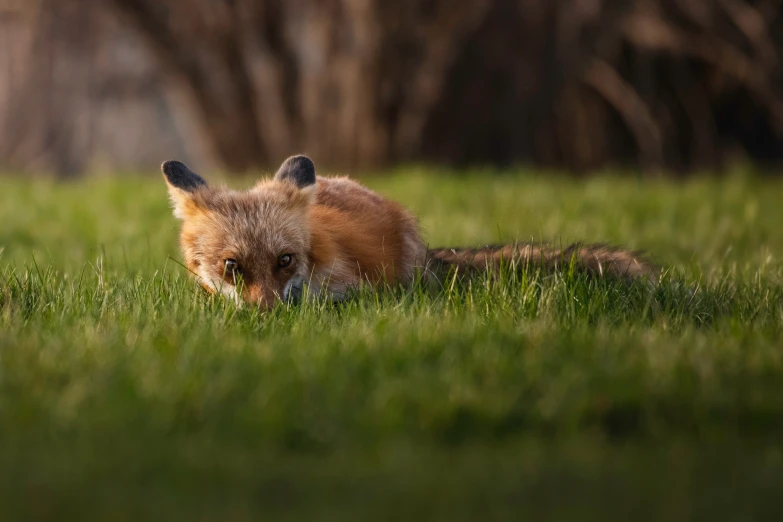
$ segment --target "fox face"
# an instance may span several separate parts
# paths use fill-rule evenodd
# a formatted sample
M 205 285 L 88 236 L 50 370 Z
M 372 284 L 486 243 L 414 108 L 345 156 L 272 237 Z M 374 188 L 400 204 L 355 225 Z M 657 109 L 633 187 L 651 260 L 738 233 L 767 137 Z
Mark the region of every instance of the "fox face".
M 221 293 L 237 302 L 244 300 L 269 309 L 276 300 L 296 299 L 301 296 L 303 285 L 311 275 L 311 258 L 310 210 L 315 194 L 316 180 L 314 164 L 305 156 L 296 156 L 286 160 L 272 179 L 263 181 L 246 191 L 236 191 L 221 187 L 212 187 L 180 161 L 167 161 L 162 166 L 175 216 L 182 220 L 180 241 L 186 265 L 204 288 L 213 293 Z

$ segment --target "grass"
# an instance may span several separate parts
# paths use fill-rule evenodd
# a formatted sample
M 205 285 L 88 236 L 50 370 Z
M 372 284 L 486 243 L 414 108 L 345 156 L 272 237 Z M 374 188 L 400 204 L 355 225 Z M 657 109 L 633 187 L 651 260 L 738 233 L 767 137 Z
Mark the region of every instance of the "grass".
M 4 178 L 0 207 L 0 520 L 466 520 L 774 520 L 783 505 L 783 214 L 783 181 L 737 176 L 718 180 L 698 177 L 683 183 L 600 176 L 582 182 L 524 172 L 447 175 L 411 169 L 364 181 L 417 212 L 432 246 L 535 239 L 605 241 L 646 250 L 669 271 L 658 289 L 586 279 L 575 274 L 505 274 L 497 280 L 482 278 L 441 287 L 361 291 L 345 304 L 280 305 L 268 315 L 202 294 L 177 262 L 176 224 L 167 206 L 164 183 L 157 177 L 93 178 L 70 184 Z

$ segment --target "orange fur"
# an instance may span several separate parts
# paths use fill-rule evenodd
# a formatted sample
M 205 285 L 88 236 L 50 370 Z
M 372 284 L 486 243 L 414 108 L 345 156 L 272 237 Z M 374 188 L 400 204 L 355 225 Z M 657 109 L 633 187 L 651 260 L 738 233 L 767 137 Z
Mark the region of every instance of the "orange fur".
M 348 289 L 364 282 L 375 285 L 382 283 L 396 284 L 410 282 L 416 267 L 422 267 L 427 254 L 414 217 L 397 204 L 389 201 L 347 178 L 325 178 L 313 176 L 303 185 L 290 176 L 297 176 L 300 170 L 282 171 L 286 165 L 297 158 L 290 158 L 273 179 L 263 180 L 246 192 L 210 187 L 182 164 L 163 164 L 176 216 L 183 220 L 180 240 L 186 264 L 206 289 L 270 307 L 276 300 L 300 294 L 306 284 L 316 293 L 327 292 L 335 298 L 343 297 Z M 226 277 L 225 266 L 229 260 L 236 263 L 241 274 L 241 285 L 234 272 Z M 288 269 L 280 269 L 275 262 L 285 255 L 295 260 Z

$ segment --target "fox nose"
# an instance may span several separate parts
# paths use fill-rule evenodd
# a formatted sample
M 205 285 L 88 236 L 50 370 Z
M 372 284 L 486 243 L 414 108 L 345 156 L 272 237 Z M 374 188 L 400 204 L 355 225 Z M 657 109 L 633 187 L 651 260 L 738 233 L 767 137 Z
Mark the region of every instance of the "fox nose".
M 247 288 L 246 295 L 246 300 L 257 305 L 264 310 L 269 310 L 274 306 L 276 298 L 275 293 L 262 285 L 252 285 Z

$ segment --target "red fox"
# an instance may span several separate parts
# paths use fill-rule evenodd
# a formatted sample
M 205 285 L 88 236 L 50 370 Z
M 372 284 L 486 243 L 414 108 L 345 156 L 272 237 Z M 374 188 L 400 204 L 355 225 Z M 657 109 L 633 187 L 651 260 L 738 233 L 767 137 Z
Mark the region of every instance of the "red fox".
M 240 192 L 221 187 L 212 187 L 180 161 L 167 161 L 162 166 L 176 217 L 182 220 L 180 240 L 186 265 L 205 289 L 225 295 L 239 302 L 244 300 L 269 309 L 276 301 L 301 298 L 305 285 L 314 296 L 325 292 L 334 300 L 342 299 L 348 290 L 361 284 L 406 284 L 412 282 L 418 271 L 434 277 L 453 271 L 464 273 L 495 269 L 505 262 L 518 261 L 551 269 L 574 262 L 577 269 L 592 274 L 653 280 L 657 269 L 634 252 L 598 245 L 575 244 L 563 249 L 533 244 L 490 246 L 479 248 L 444 248 L 427 250 L 415 217 L 400 205 L 386 199 L 347 177 L 316 177 L 315 165 L 308 157 L 300 155 L 288 158 L 271 179 L 262 180 L 249 190 Z

